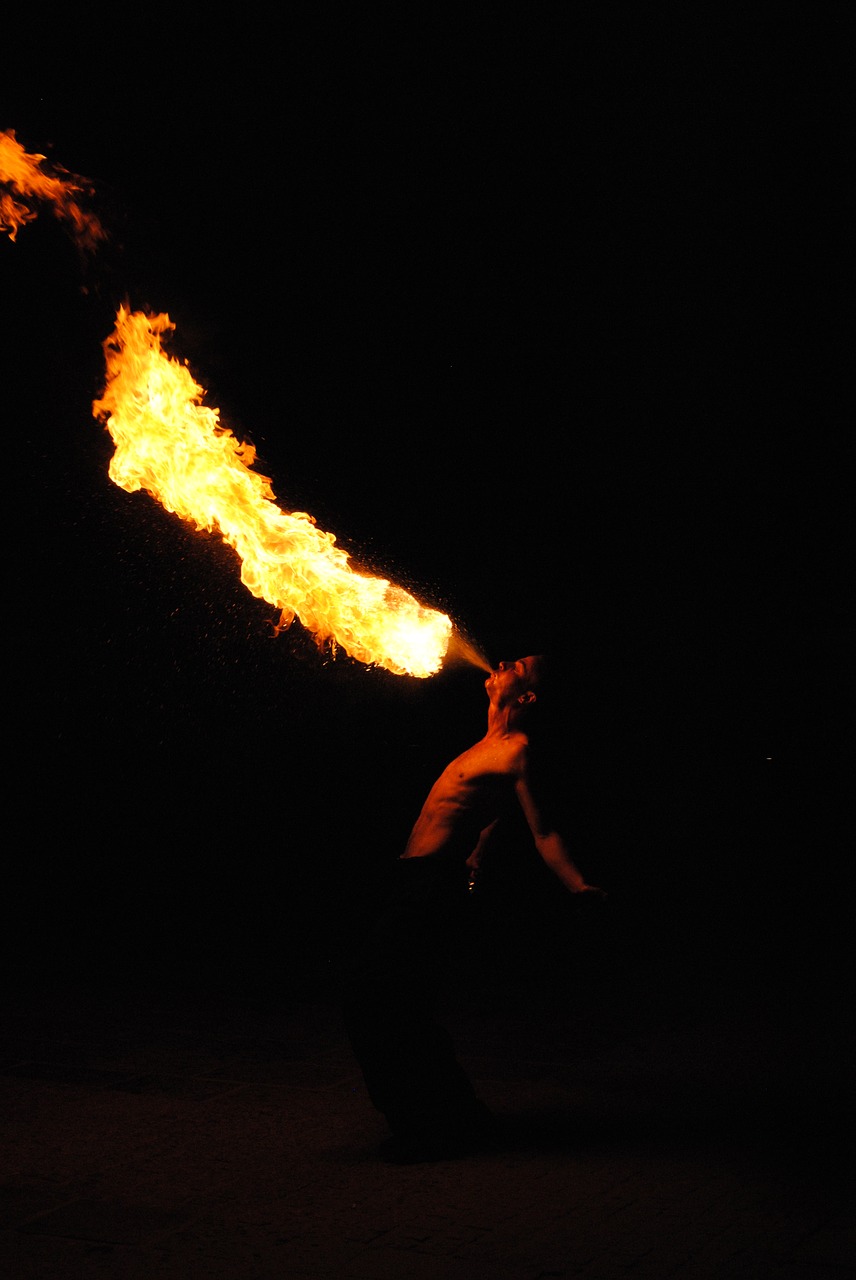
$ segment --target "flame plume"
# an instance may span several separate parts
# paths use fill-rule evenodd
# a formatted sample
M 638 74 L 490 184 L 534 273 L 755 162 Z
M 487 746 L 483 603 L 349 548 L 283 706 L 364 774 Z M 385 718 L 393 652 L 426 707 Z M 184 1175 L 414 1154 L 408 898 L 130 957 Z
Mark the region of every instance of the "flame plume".
M 76 198 L 77 194 L 90 194 L 92 189 L 87 180 L 56 167 L 44 166 L 46 156 L 35 153 L 27 153 L 18 141 L 13 130 L 0 133 L 0 232 L 6 232 L 14 242 L 21 227 L 37 218 L 36 205 L 43 204 L 51 208 L 56 217 L 69 222 L 75 239 L 82 248 L 93 249 L 98 242 L 107 237 L 97 218 L 83 210 Z
M 218 531 L 241 558 L 241 580 L 252 594 L 279 608 L 281 628 L 297 618 L 314 636 L 318 646 L 340 647 L 361 663 L 380 666 L 396 674 L 427 677 L 440 670 L 451 639 L 453 625 L 447 616 L 421 605 L 403 589 L 383 579 L 355 572 L 332 534 L 318 530 L 312 517 L 304 512 L 285 513 L 275 503 L 270 480 L 252 469 L 256 452 L 219 423 L 219 411 L 202 405 L 204 393 L 185 366 L 163 352 L 162 337 L 176 328 L 167 315 L 133 313 L 123 306 L 119 308 L 115 329 L 105 343 L 106 381 L 102 398 L 93 403 L 93 415 L 105 424 L 117 446 L 109 468 L 110 479 L 129 492 L 147 490 L 166 508 L 202 530 Z

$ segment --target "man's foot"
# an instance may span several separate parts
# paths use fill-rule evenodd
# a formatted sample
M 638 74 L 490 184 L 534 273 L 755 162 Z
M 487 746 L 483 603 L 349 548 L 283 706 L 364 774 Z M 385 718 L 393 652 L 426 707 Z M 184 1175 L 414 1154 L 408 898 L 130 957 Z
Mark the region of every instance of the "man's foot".
M 377 1151 L 386 1163 L 403 1164 L 465 1158 L 486 1153 L 497 1148 L 497 1123 L 485 1108 L 466 1123 L 445 1129 L 439 1128 L 429 1133 L 402 1132 L 393 1134 L 381 1143 Z

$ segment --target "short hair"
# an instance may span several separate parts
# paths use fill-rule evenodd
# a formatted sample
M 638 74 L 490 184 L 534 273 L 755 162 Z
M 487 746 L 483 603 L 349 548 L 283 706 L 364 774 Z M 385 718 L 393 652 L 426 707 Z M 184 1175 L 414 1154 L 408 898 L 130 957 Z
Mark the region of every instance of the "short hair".
M 527 726 L 539 723 L 546 718 L 551 699 L 552 665 L 547 655 L 536 654 L 531 656 L 536 660 L 527 670 L 526 687 L 537 695 L 533 702 L 521 704 L 520 710 L 525 717 Z
M 532 655 L 535 659 L 536 665 L 532 674 L 534 675 L 533 687 L 540 689 L 549 686 L 552 664 L 549 655 L 539 653 Z
M 533 655 L 538 661 L 528 686 L 536 693 L 535 701 L 527 706 L 526 723 L 527 729 L 537 733 L 539 737 L 548 735 L 550 731 L 564 724 L 572 696 L 572 682 L 567 663 L 557 659 L 550 653 Z
M 536 693 L 539 700 L 544 700 L 551 705 L 561 694 L 561 682 L 562 666 L 549 654 L 535 654 L 536 664 L 530 680 L 530 686 Z

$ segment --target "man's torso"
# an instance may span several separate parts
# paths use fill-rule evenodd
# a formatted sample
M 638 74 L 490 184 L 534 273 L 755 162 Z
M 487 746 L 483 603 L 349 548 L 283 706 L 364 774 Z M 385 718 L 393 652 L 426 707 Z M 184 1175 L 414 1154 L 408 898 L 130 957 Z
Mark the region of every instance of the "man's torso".
M 433 785 L 409 838 L 403 857 L 427 856 L 459 846 L 465 858 L 471 852 L 481 830 L 495 819 L 510 798 L 515 781 L 524 765 L 527 740 L 524 734 L 516 733 L 495 737 L 486 737 L 467 749 L 446 767 Z

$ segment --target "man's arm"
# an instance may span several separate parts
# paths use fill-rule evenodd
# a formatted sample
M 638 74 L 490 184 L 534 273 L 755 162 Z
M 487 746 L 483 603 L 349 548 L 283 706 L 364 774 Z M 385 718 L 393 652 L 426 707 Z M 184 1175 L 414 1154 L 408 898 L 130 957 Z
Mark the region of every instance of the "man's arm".
M 471 883 L 480 869 L 482 859 L 485 849 L 490 842 L 499 820 L 495 819 L 480 832 L 474 849 L 467 859 L 466 864 L 470 871 Z
M 558 832 L 552 831 L 538 835 L 533 831 L 534 841 L 540 855 L 545 863 L 573 894 L 587 894 L 605 898 L 605 891 L 587 883 L 568 852 L 564 839 Z
M 604 890 L 588 884 L 571 856 L 564 838 L 555 828 L 548 824 L 530 788 L 525 772 L 516 781 L 516 792 L 540 856 L 545 863 L 571 893 L 585 894 L 602 898 L 606 896 Z

